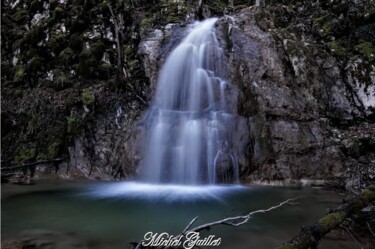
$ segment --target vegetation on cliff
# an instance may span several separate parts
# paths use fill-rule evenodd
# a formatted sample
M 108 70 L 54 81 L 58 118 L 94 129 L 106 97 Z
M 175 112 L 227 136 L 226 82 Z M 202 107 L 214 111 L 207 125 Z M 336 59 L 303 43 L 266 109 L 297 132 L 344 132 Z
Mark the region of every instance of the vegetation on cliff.
M 172 22 L 184 25 L 192 20 L 215 15 L 230 15 L 238 12 L 247 7 L 257 8 L 255 18 L 260 27 L 282 40 L 287 38 L 290 52 L 303 53 L 303 40 L 309 38 L 317 43 L 307 49 L 321 51 L 333 55 L 341 63 L 342 75 L 353 75 L 365 92 L 371 90 L 374 55 L 374 5 L 369 1 L 339 1 L 319 2 L 288 0 L 281 1 L 211 0 L 202 1 L 188 0 L 128 0 L 124 1 L 112 0 L 66 0 L 56 1 L 38 0 L 30 1 L 20 0 L 15 2 L 4 1 L 2 5 L 2 100 L 2 160 L 5 166 L 49 159 L 68 154 L 68 146 L 100 116 L 115 115 L 117 106 L 125 106 L 124 113 L 138 113 L 146 106 L 150 98 L 149 80 L 146 76 L 137 51 L 139 42 L 147 32 Z M 373 112 L 369 112 L 364 115 L 358 115 L 358 120 L 373 120 Z M 331 119 L 339 124 L 347 121 Z M 360 105 L 353 95 L 353 102 Z M 317 89 L 317 95 L 323 90 Z

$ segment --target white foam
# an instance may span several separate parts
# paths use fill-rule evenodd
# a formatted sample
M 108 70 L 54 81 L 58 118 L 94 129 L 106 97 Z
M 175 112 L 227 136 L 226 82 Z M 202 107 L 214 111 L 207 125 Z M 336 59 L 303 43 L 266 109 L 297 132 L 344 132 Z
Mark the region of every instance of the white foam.
M 157 200 L 166 201 L 174 201 L 187 200 L 191 201 L 200 200 L 207 200 L 214 199 L 221 200 L 226 195 L 248 189 L 249 188 L 239 185 L 186 185 L 164 184 L 155 184 L 136 182 L 119 182 L 115 183 L 109 183 L 97 185 L 89 189 L 86 193 L 90 196 L 100 198 L 111 198 L 134 199 L 148 200 L 153 201 Z

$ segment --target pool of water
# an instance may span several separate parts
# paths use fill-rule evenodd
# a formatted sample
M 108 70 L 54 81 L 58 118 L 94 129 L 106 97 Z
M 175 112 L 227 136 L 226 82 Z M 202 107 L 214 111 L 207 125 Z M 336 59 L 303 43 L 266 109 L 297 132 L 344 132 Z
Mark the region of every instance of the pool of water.
M 179 234 L 194 217 L 198 216 L 197 225 L 254 210 L 266 208 L 277 204 L 287 199 L 302 196 L 297 205 L 283 207 L 266 214 L 258 214 L 245 225 L 238 227 L 219 226 L 200 234 L 202 238 L 214 235 L 222 240 L 220 246 L 214 248 L 247 248 L 266 249 L 275 248 L 298 234 L 301 226 L 311 224 L 325 214 L 328 208 L 336 207 L 340 202 L 340 196 L 330 191 L 317 188 L 301 187 L 239 186 L 200 186 L 156 185 L 132 182 L 100 183 L 57 183 L 39 182 L 32 186 L 2 185 L 2 240 L 9 239 L 38 239 L 38 235 L 43 240 L 47 231 L 71 235 L 81 239 L 92 248 L 129 248 L 129 243 L 141 240 L 146 232 L 151 231 L 155 233 L 167 232 L 171 234 Z M 56 236 L 60 239 L 65 240 L 65 236 Z

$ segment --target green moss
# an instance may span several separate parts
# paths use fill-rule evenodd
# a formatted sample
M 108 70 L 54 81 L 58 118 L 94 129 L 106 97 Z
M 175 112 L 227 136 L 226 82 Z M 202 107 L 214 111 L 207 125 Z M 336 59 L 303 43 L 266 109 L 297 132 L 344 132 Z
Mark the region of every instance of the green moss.
M 35 146 L 30 146 L 32 147 L 21 147 L 16 155 L 14 159 L 14 163 L 17 164 L 25 163 L 31 161 L 35 159 L 37 154 L 37 151 Z
M 369 187 L 369 188 L 364 189 L 361 194 L 361 197 L 369 201 L 371 201 L 375 199 L 375 191 L 374 189 Z
M 61 145 L 61 142 L 57 141 L 53 142 L 50 146 L 49 144 L 46 155 L 48 159 L 50 159 L 54 158 L 58 156 L 58 152 Z
M 333 42 L 329 42 L 328 45 L 332 53 L 333 53 L 338 56 L 342 58 L 343 57 L 347 56 L 347 50 L 336 41 L 331 41 Z
M 324 23 L 322 27 L 321 35 L 324 36 L 326 36 L 330 34 L 331 33 L 334 26 L 334 23 L 332 21 L 328 21 Z
M 332 213 L 325 216 L 318 221 L 318 225 L 322 235 L 326 234 L 328 232 L 339 225 L 346 217 L 347 216 L 345 212 L 334 212 L 336 213 Z
M 95 98 L 91 90 L 89 89 L 84 89 L 81 95 L 82 102 L 86 105 L 89 106 L 93 105 L 95 101 Z
M 30 135 L 34 133 L 37 127 L 38 122 L 38 118 L 37 117 L 33 117 L 32 119 L 28 121 L 27 132 L 28 135 Z
M 148 27 L 152 25 L 152 19 L 148 18 L 146 18 L 142 20 L 140 24 L 141 27 Z
M 126 56 L 129 56 L 133 54 L 134 48 L 133 50 L 132 46 L 128 45 L 129 46 L 125 46 L 124 53 Z
M 364 207 L 368 205 L 368 199 L 364 198 L 359 198 L 355 200 L 352 204 L 352 208 L 354 212 L 358 212 L 364 208 Z
M 362 42 L 355 46 L 355 50 L 359 52 L 366 60 L 370 62 L 374 60 L 375 56 L 375 48 L 373 44 L 371 42 L 361 41 Z
M 107 63 L 102 63 L 99 67 L 100 70 L 104 72 L 107 72 L 112 70 L 112 65 Z
M 332 33 L 335 26 L 335 24 L 333 20 L 333 17 L 330 18 L 328 17 L 324 14 L 323 16 L 320 16 L 314 19 L 313 22 L 313 27 L 319 32 L 320 36 L 324 37 L 331 34 Z
M 65 73 L 61 70 L 60 69 L 57 69 L 53 70 L 53 78 L 54 82 L 58 85 L 60 85 L 65 82 L 67 81 L 67 77 Z
M 180 21 L 181 17 L 174 15 L 168 15 L 166 18 L 166 22 L 171 23 L 175 23 Z
M 25 67 L 21 65 L 22 66 L 17 66 L 15 70 L 14 76 L 13 77 L 13 81 L 16 82 L 22 82 L 24 80 L 26 73 Z
M 17 9 L 14 15 L 13 14 L 13 18 L 15 21 L 16 22 L 20 24 L 26 22 L 28 18 L 28 14 L 27 10 L 25 10 L 21 8 L 17 8 Z

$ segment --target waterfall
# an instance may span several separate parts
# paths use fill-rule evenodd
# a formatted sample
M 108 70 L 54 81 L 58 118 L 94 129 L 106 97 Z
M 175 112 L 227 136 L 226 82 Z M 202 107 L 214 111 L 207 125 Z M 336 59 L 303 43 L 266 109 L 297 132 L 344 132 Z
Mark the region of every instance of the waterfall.
M 187 36 L 172 52 L 168 57 L 160 72 L 156 92 L 151 105 L 145 116 L 146 130 L 144 151 L 141 166 L 141 179 L 148 182 L 188 184 L 217 183 L 230 183 L 238 181 L 238 164 L 236 156 L 232 148 L 231 132 L 234 128 L 232 120 L 233 115 L 229 113 L 225 94 L 229 84 L 225 80 L 224 55 L 216 37 L 214 28 L 217 18 L 212 18 L 201 22 L 196 22 Z

